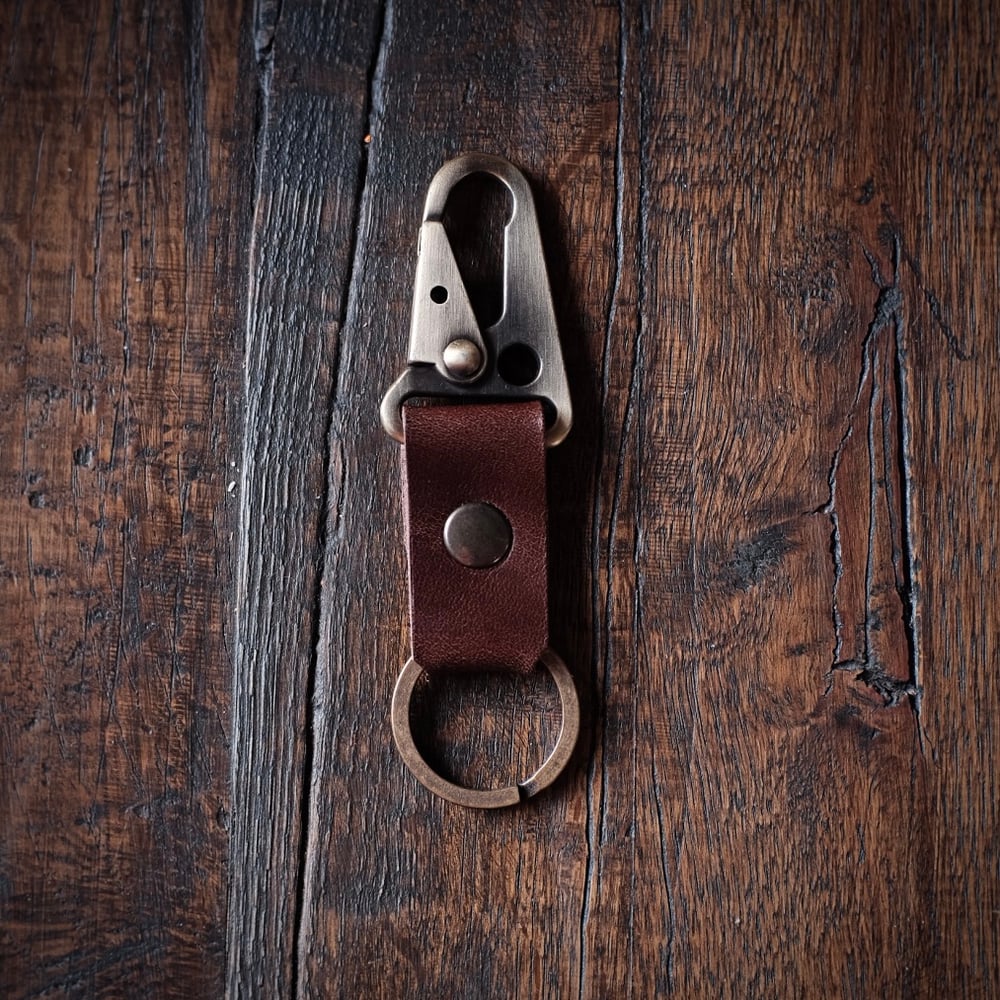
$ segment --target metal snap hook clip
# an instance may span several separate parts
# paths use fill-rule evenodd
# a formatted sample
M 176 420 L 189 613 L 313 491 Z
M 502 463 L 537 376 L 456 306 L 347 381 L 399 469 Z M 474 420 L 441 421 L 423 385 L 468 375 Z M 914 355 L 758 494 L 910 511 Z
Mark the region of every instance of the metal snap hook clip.
M 516 804 L 548 787 L 566 767 L 578 737 L 580 712 L 572 677 L 564 662 L 549 647 L 547 576 L 547 513 L 544 452 L 567 435 L 573 417 L 531 191 L 523 175 L 503 158 L 473 153 L 447 163 L 430 183 L 420 230 L 407 368 L 384 395 L 380 417 L 385 430 L 403 445 L 405 518 L 409 567 L 411 655 L 398 680 L 392 700 L 391 723 L 396 744 L 407 767 L 424 787 L 450 801 L 468 807 L 495 808 Z M 413 692 L 422 671 L 497 670 L 528 672 L 541 664 L 551 674 L 560 696 L 563 720 L 555 747 L 536 772 L 524 780 L 500 789 L 464 789 L 436 773 L 423 758 L 411 736 L 410 709 Z M 504 308 L 499 321 L 480 331 L 441 219 L 449 193 L 457 182 L 472 173 L 491 174 L 507 186 L 515 205 L 504 236 Z M 422 397 L 422 406 L 404 405 Z
M 540 400 L 546 412 L 546 446 L 553 447 L 566 437 L 572 422 L 572 410 L 532 192 L 523 174 L 505 159 L 485 154 L 466 154 L 449 162 L 435 175 L 428 190 L 418 242 L 418 258 L 414 288 L 407 368 L 385 394 L 380 415 L 387 434 L 402 442 L 401 406 L 409 399 L 417 397 L 479 398 L 499 401 Z M 514 209 L 504 231 L 503 314 L 494 325 L 480 332 L 442 221 L 448 195 L 458 182 L 476 172 L 493 176 L 509 189 Z

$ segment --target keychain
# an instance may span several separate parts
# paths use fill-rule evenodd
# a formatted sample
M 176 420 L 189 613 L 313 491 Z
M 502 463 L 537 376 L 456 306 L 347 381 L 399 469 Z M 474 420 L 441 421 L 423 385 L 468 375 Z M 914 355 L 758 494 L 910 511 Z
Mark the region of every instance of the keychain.
M 403 485 L 409 571 L 411 655 L 400 675 L 393 696 L 391 718 L 395 743 L 407 767 L 431 792 L 461 805 L 486 808 L 513 805 L 551 785 L 569 761 L 579 732 L 579 706 L 572 678 L 562 659 L 549 648 L 547 577 L 547 511 L 544 449 L 560 444 L 570 429 L 572 413 L 532 194 L 524 176 L 504 159 L 483 154 L 467 154 L 450 161 L 434 176 L 428 191 L 419 238 L 407 368 L 388 390 L 381 405 L 384 430 L 403 445 Z M 540 663 L 550 672 L 561 698 L 562 724 L 555 748 L 533 776 L 500 789 L 467 789 L 435 773 L 420 755 L 411 734 L 410 703 L 420 674 L 466 671 L 533 671 Z M 442 221 L 447 196 L 459 181 L 475 172 L 494 176 L 509 189 L 514 211 L 505 229 L 503 312 L 496 324 L 480 332 Z

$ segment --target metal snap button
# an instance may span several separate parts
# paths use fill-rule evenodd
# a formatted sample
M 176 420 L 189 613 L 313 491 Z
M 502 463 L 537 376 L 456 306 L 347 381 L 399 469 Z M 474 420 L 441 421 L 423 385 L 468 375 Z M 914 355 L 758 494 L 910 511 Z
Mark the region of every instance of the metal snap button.
M 510 523 L 500 510 L 487 503 L 477 502 L 462 505 L 452 512 L 446 520 L 443 531 L 444 545 L 449 554 L 463 566 L 478 569 L 494 566 L 503 560 L 510 550 L 513 540 L 513 533 Z

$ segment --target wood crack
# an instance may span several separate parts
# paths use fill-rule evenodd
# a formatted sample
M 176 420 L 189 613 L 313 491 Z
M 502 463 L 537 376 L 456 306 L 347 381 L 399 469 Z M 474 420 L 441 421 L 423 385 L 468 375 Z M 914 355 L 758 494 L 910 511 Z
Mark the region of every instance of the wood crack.
M 829 500 L 819 511 L 831 517 L 831 555 L 834 572 L 832 603 L 834 643 L 831 671 L 848 671 L 880 697 L 887 708 L 908 701 L 917 717 L 918 734 L 920 729 L 919 647 L 912 528 L 912 468 L 909 443 L 909 397 L 906 375 L 904 295 L 899 282 L 902 242 L 897 232 L 889 233 L 892 279 L 885 280 L 877 256 L 866 247 L 862 249 L 878 293 L 861 347 L 861 364 L 857 387 L 846 425 L 829 467 Z M 852 640 L 846 633 L 845 609 L 841 599 L 847 574 L 859 571 L 846 560 L 844 529 L 860 527 L 841 521 L 845 507 L 838 493 L 838 480 L 849 448 L 865 447 L 867 455 L 867 488 L 864 508 L 868 519 L 860 600 L 846 612 L 858 621 L 852 654 L 845 655 L 845 646 Z M 879 503 L 884 498 L 888 524 L 891 582 L 899 601 L 901 625 L 907 648 L 906 676 L 899 676 L 902 670 L 891 671 L 877 649 L 877 638 L 884 626 L 877 597 L 886 589 L 877 564 L 886 539 L 879 534 Z M 864 445 L 860 445 L 855 430 L 862 411 L 865 419 Z M 893 485 L 897 475 L 902 487 L 899 495 Z M 846 507 L 854 512 L 862 508 L 856 503 Z
M 611 658 L 612 585 L 610 579 L 615 516 L 613 508 L 606 555 L 608 571 L 607 590 L 602 614 L 600 590 L 600 526 L 602 514 L 601 483 L 603 476 L 606 433 L 605 415 L 610 388 L 611 335 L 616 316 L 623 266 L 624 239 L 623 235 L 625 82 L 627 65 L 626 26 L 624 2 L 619 0 L 618 99 L 615 146 L 614 229 L 614 273 L 605 322 L 601 364 L 601 394 L 598 415 L 598 439 L 602 445 L 594 474 L 591 571 L 592 613 L 595 629 L 591 670 L 592 688 L 598 690 L 600 662 L 604 660 L 604 676 L 601 684 L 602 698 L 596 714 L 600 717 L 601 747 L 606 736 L 607 718 L 606 707 L 609 690 L 608 664 Z M 604 772 L 602 755 L 601 803 L 598 807 L 602 820 L 595 820 L 594 787 L 598 755 L 595 751 L 598 725 L 596 718 L 590 729 L 590 747 L 587 756 L 590 763 L 587 783 L 586 862 L 579 925 L 579 941 L 580 953 L 578 991 L 580 998 L 584 996 L 587 968 L 587 928 L 595 884 L 593 865 L 595 836 L 599 839 L 600 826 L 603 821 Z
M 921 264 L 909 250 L 900 237 L 901 226 L 888 204 L 882 204 L 882 211 L 887 223 L 888 236 L 897 244 L 897 268 L 900 259 L 905 262 L 914 276 L 917 287 L 924 297 L 934 323 L 942 333 L 952 353 L 961 361 L 969 361 L 975 359 L 973 352 L 965 348 L 950 323 L 946 320 L 944 308 L 935 290 L 926 284 Z
M 282 15 L 283 0 L 257 0 L 254 11 L 254 41 L 255 55 L 258 66 L 261 70 L 269 71 L 273 63 L 274 41 L 278 24 Z
M 293 997 L 305 995 L 309 991 L 303 981 L 302 968 L 309 944 L 304 935 L 310 836 L 312 817 L 312 791 L 316 738 L 315 698 L 321 640 L 326 553 L 330 539 L 338 534 L 346 484 L 347 465 L 342 456 L 342 443 L 337 440 L 334 416 L 340 394 L 342 339 L 356 296 L 356 280 L 363 209 L 368 192 L 369 147 L 366 143 L 360 155 L 357 172 L 355 208 L 351 222 L 347 272 L 342 294 L 336 339 L 334 343 L 329 395 L 325 411 L 324 446 L 318 531 L 314 554 L 319 564 L 316 568 L 305 709 L 303 783 L 300 805 L 300 837 L 292 938 L 295 943 L 292 950 L 291 988 Z M 386 0 L 380 7 L 374 45 L 366 74 L 365 119 L 369 136 L 373 130 L 372 118 L 381 112 L 381 91 L 386 54 L 392 38 L 392 0 Z M 332 453 L 336 447 L 340 456 L 336 494 L 331 487 Z M 331 499 L 336 496 L 336 509 L 331 511 Z

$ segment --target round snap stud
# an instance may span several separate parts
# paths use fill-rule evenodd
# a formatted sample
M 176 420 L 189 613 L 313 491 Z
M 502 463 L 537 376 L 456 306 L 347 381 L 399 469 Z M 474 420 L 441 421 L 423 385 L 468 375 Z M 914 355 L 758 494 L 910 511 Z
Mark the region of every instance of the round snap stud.
M 452 512 L 445 522 L 443 534 L 445 548 L 456 561 L 466 567 L 480 569 L 496 565 L 504 559 L 510 550 L 513 540 L 511 524 L 500 510 L 487 503 L 477 502 L 462 505 Z

